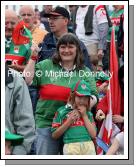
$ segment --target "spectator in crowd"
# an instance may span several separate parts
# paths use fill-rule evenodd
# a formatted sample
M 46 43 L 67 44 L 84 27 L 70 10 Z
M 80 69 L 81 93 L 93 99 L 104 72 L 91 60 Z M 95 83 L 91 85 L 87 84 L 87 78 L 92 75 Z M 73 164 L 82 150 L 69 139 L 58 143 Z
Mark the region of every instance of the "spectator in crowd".
M 35 137 L 35 123 L 33 115 L 32 106 L 28 89 L 26 84 L 24 80 L 20 75 L 19 73 L 14 70 L 8 68 L 7 64 L 5 67 L 5 98 L 6 96 L 5 105 L 5 124 L 8 129 L 11 133 L 15 133 L 20 135 L 24 137 L 22 144 L 13 147 L 10 154 L 22 155 L 29 154 L 31 146 L 32 143 Z
M 37 26 L 37 27 L 42 29 L 45 30 L 44 24 L 42 23 L 41 22 L 40 13 L 38 9 L 37 8 L 33 11 L 35 11 L 34 21 L 34 25 Z
M 107 36 L 107 52 L 105 56 L 106 65 L 105 63 L 104 65 L 104 69 L 108 70 L 109 69 L 109 65 L 110 49 L 110 44 L 111 38 L 112 26 L 116 27 L 115 28 L 115 35 L 116 49 L 118 57 L 119 66 L 121 67 L 124 63 L 123 63 L 124 41 L 124 5 L 113 5 L 114 9 L 111 13 L 111 14 L 112 15 L 108 16 L 110 21 L 109 21 L 111 26 L 109 28 Z M 118 40 L 118 36 L 120 28 L 119 28 L 121 25 L 121 30 L 123 31 L 119 33 L 123 34 L 121 36 L 119 35 L 120 40 L 119 38 Z M 120 53 L 121 51 L 121 55 Z M 120 45 L 122 46 L 119 46 Z
M 79 6 L 75 13 L 75 14 L 73 17 L 73 22 L 75 25 L 75 32 L 78 37 L 86 46 L 87 47 L 90 58 L 90 62 L 93 64 L 94 70 L 96 69 L 97 65 L 102 65 L 102 59 L 104 52 L 105 49 L 106 51 L 106 38 L 108 30 L 108 23 L 104 7 L 104 5 L 95 6 L 93 5 L 87 6 L 89 5 L 82 5 L 80 6 Z
M 5 53 L 9 52 L 10 45 L 12 38 L 12 33 L 14 28 L 18 22 L 18 18 L 16 13 L 12 10 L 8 9 L 6 9 L 5 12 L 5 47 L 6 45 L 5 49 Z
M 9 132 L 9 131 L 6 127 L 5 134 L 5 155 L 11 155 L 11 151 L 13 146 L 21 145 L 24 139 L 24 137 L 20 135 Z
M 49 24 L 48 19 L 49 18 L 45 17 L 45 14 L 49 14 L 52 10 L 52 5 L 43 5 L 43 11 L 40 12 L 41 21 L 44 25 L 46 30 L 49 32 L 50 32 L 50 28 Z
M 68 33 L 68 23 L 70 18 L 69 13 L 65 8 L 61 7 L 57 7 L 49 14 L 44 15 L 47 17 L 49 17 L 49 24 L 51 29 L 51 33 L 48 33 L 45 37 L 43 41 L 40 46 L 41 50 L 39 53 L 39 60 L 37 61 L 41 61 L 52 57 L 56 50 L 56 44 L 59 38 L 64 34 Z M 83 43 L 80 40 L 80 46 L 82 50 L 85 61 L 85 65 L 91 69 L 92 69 L 91 64 L 90 64 L 87 50 Z
M 24 22 L 28 24 L 28 27 L 32 34 L 32 39 L 34 43 L 38 45 L 38 44 L 42 42 L 45 35 L 47 35 L 48 32 L 45 30 L 40 29 L 40 28 L 35 26 L 34 23 L 34 19 L 35 13 L 33 8 L 31 7 L 33 6 L 25 5 L 20 8 L 19 13 L 20 17 L 22 18 Z
M 84 66 L 82 52 L 80 46 L 79 41 L 75 35 L 68 33 L 59 38 L 57 45 L 56 54 L 52 59 L 47 59 L 36 64 L 35 67 L 35 62 L 38 56 L 37 49 L 36 47 L 32 47 L 33 53 L 31 58 L 24 71 L 24 73 L 30 72 L 31 75 L 24 78 L 28 84 L 38 85 L 40 97 L 37 104 L 36 113 L 36 126 L 37 130 L 36 131 L 37 135 L 36 146 L 36 150 L 37 154 L 58 154 L 59 140 L 52 139 L 51 134 L 51 127 L 53 119 L 55 113 L 58 108 L 66 103 L 70 92 L 70 88 L 73 83 L 79 81 L 77 80 L 83 79 L 90 84 L 91 88 L 92 99 L 91 104 L 93 107 L 97 102 L 97 94 L 96 85 L 95 81 L 93 77 L 85 75 L 80 76 L 80 70 L 86 74 L 92 72 L 88 68 Z
M 52 137 L 55 139 L 59 139 L 63 134 L 63 138 L 64 144 L 63 151 L 64 155 L 94 155 L 96 154 L 94 144 L 92 140 L 96 137 L 96 127 L 94 122 L 93 115 L 89 109 L 90 107 L 90 103 L 91 93 L 90 84 L 84 81 L 85 80 L 81 80 L 74 84 L 74 85 L 71 92 L 69 97 L 68 102 L 65 106 L 60 107 L 55 114 L 52 125 Z
M 26 64 L 31 54 L 30 50 L 31 44 L 30 33 L 28 29 L 27 30 L 23 27 L 25 26 L 26 28 L 26 25 L 21 22 L 17 22 L 19 21 L 17 16 L 15 12 L 7 9 L 5 12 L 5 40 L 6 38 L 5 45 L 6 50 L 5 48 L 6 53 L 5 58 L 10 68 L 12 68 L 18 71 L 23 71 Z M 18 39 L 22 38 L 21 39 L 21 40 Z M 27 37 L 27 41 L 26 39 Z
M 111 143 L 112 143 L 111 148 L 110 146 L 108 153 L 107 151 L 108 156 L 109 154 L 113 154 L 119 149 L 120 153 L 123 154 L 124 150 L 124 145 L 123 147 L 124 143 L 124 66 L 120 67 L 118 75 L 120 85 L 121 89 L 121 99 L 120 114 L 116 114 L 114 110 L 111 112 L 113 112 L 112 119 L 113 123 L 116 124 L 119 129 L 119 133 L 118 133 L 115 135 L 113 135 Z M 108 112 L 108 107 L 107 94 L 98 104 L 97 106 L 96 119 L 99 121 L 103 120 L 105 117 L 105 116 Z

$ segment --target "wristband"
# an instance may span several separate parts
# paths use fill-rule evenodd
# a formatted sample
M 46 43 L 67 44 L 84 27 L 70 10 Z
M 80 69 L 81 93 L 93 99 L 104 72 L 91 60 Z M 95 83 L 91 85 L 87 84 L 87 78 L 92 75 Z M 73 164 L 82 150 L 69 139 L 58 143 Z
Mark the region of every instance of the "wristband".
M 29 58 L 33 60 L 33 61 L 37 61 L 38 59 L 38 57 L 34 55 L 33 55 Z

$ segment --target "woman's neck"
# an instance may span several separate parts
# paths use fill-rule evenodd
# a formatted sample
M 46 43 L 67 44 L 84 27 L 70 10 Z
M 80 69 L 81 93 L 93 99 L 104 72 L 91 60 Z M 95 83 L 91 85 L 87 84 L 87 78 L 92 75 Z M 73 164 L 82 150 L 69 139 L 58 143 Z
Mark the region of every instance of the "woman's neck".
M 64 69 L 69 70 L 73 69 L 74 64 L 72 63 L 74 62 L 61 62 L 62 65 Z

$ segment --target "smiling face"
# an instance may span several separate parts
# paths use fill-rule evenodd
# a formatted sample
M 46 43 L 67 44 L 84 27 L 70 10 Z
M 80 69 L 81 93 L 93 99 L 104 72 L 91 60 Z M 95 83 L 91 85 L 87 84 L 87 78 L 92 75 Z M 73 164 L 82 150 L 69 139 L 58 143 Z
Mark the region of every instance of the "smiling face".
M 77 52 L 76 54 L 77 50 L 77 49 L 75 45 L 73 44 L 61 44 L 59 48 L 59 52 L 61 59 L 62 62 L 73 62 L 73 65 L 76 57 Z

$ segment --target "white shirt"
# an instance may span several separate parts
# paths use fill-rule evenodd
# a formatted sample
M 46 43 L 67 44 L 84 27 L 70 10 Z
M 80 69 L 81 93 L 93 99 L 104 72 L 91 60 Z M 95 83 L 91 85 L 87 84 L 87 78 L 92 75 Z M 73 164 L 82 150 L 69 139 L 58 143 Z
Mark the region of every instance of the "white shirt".
M 100 6 L 96 6 L 94 7 L 93 16 L 93 33 L 90 35 L 85 35 L 85 33 L 84 20 L 89 6 L 84 7 L 84 8 L 79 6 L 78 11 L 77 9 L 76 22 L 76 34 L 81 41 L 84 42 L 84 43 L 86 46 L 94 43 L 98 43 L 99 41 L 98 25 L 103 23 L 107 22 L 107 19 L 105 11 L 103 11 L 103 5 L 98 5 Z

